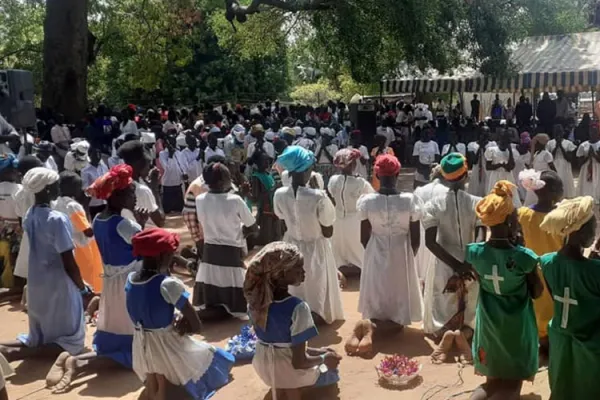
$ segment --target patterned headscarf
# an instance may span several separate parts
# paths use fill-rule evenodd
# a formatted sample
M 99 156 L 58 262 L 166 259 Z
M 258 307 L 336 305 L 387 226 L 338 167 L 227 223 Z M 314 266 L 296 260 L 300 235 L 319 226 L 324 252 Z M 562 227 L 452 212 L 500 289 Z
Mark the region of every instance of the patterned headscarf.
M 476 207 L 476 212 L 477 216 L 485 226 L 490 227 L 498 225 L 504 222 L 509 215 L 512 214 L 515 208 L 513 202 L 513 190 L 516 186 L 512 183 L 506 180 L 502 180 L 497 182 L 489 195 L 480 200 Z
M 274 286 L 290 269 L 298 267 L 303 258 L 298 247 L 292 244 L 284 242 L 273 242 L 264 247 L 259 253 L 254 256 L 248 267 L 246 274 L 243 291 L 249 306 L 249 311 L 254 324 L 265 330 L 266 327 L 269 306 L 273 301 L 273 292 Z
M 345 169 L 357 160 L 361 158 L 361 154 L 359 150 L 355 149 L 347 148 L 340 150 L 335 154 L 333 162 L 335 166 L 341 169 Z
M 594 199 L 590 196 L 585 196 L 564 200 L 558 204 L 556 208 L 545 216 L 544 221 L 540 224 L 540 228 L 552 235 L 559 236 L 568 236 L 577 231 L 591 219 L 594 215 Z
M 110 197 L 115 190 L 123 190 L 133 183 L 132 177 L 133 173 L 132 167 L 126 164 L 121 164 L 115 166 L 107 173 L 95 180 L 93 184 L 86 190 L 87 194 L 97 199 L 106 200 Z
M 374 167 L 375 173 L 378 177 L 394 176 L 398 175 L 401 165 L 397 158 L 395 156 L 388 154 L 382 154 L 377 157 Z
M 524 188 L 528 191 L 532 191 L 534 192 L 541 189 L 545 187 L 546 182 L 540 178 L 542 173 L 533 169 L 527 169 L 520 172 L 518 177 L 521 184 L 523 188 Z

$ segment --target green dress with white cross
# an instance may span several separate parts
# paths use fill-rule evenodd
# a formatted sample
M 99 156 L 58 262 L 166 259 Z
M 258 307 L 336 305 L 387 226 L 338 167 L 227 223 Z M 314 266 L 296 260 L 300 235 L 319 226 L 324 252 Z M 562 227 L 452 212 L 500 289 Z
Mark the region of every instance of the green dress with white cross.
M 542 271 L 554 301 L 554 316 L 549 325 L 550 354 L 549 365 L 549 378 L 553 400 L 571 399 L 575 400 L 600 399 L 600 260 L 574 260 L 558 253 L 550 253 L 541 258 Z
M 480 290 L 476 313 L 476 324 L 472 346 L 475 370 L 477 374 L 492 378 L 512 380 L 531 380 L 538 370 L 538 333 L 532 301 L 527 285 L 527 275 L 538 267 L 539 260 L 535 253 L 521 246 L 503 249 L 493 247 L 486 243 L 474 243 L 467 246 L 466 253 L 466 261 L 472 265 L 478 275 Z

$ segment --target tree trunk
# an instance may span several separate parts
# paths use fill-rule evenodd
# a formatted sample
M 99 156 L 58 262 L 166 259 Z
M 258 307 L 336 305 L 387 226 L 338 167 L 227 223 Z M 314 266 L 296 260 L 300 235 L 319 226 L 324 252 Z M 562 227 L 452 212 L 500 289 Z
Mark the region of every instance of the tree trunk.
M 46 14 L 44 24 L 44 64 L 42 106 L 65 115 L 67 121 L 74 122 L 80 119 L 84 116 L 87 105 L 87 72 L 88 50 L 88 34 L 87 11 L 88 0 L 46 0 Z

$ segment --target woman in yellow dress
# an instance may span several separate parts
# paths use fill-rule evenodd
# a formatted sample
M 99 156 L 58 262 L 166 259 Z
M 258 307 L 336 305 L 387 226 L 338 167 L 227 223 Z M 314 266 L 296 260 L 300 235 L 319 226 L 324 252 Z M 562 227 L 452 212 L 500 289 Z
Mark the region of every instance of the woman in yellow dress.
M 525 245 L 539 256 L 561 250 L 563 243 L 563 237 L 550 234 L 540 228 L 541 223 L 549 212 L 555 209 L 556 205 L 563 197 L 563 183 L 557 173 L 553 171 L 540 172 L 533 170 L 525 170 L 520 173 L 519 178 L 521 184 L 526 190 L 535 192 L 537 196 L 537 203 L 528 207 L 521 207 L 518 212 L 519 222 L 521 226 Z M 541 349 L 546 352 L 548 348 L 548 325 L 553 316 L 553 301 L 541 273 L 538 267 L 538 272 L 544 285 L 544 290 L 541 296 L 534 300 L 534 305 Z
M 61 212 L 68 216 L 73 227 L 74 255 L 76 262 L 80 269 L 82 279 L 92 288 L 94 293 L 98 294 L 102 292 L 103 277 L 102 279 L 103 269 L 101 256 L 84 208 L 76 199 L 83 195 L 81 178 L 77 174 L 67 171 L 60 173 L 60 195 L 54 205 L 54 209 Z
M 378 156 L 388 154 L 394 156 L 394 151 L 390 147 L 386 146 L 386 142 L 387 138 L 383 135 L 377 134 L 374 138 L 375 147 L 371 151 L 371 160 L 374 164 Z M 375 173 L 372 173 L 371 183 L 374 190 L 378 191 L 380 187 L 380 183 Z

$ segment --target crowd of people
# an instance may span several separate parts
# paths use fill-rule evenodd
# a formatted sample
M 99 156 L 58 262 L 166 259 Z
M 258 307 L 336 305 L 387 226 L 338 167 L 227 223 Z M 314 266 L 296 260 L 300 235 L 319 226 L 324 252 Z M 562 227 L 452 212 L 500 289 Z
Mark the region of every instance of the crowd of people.
M 437 344 L 430 360 L 442 364 L 454 346 L 462 363 L 475 365 L 475 372 L 488 378 L 471 399 L 517 399 L 524 381 L 533 379 L 538 369 L 539 353 L 548 354 L 552 398 L 594 398 L 600 394 L 593 377 L 600 368 L 600 354 L 595 328 L 600 316 L 594 306 L 600 297 L 596 243 L 589 259 L 583 251 L 594 244 L 596 221 L 593 210 L 600 197 L 600 134 L 592 123 L 579 141 L 566 121 L 554 119 L 550 131 L 529 135 L 524 125 L 451 121 L 440 109 L 430 121 L 425 104 L 380 105 L 378 130 L 372 138 L 353 128 L 344 105 L 331 102 L 323 107 L 282 107 L 278 103 L 249 108 L 197 110 L 140 110 L 133 105 L 116 114 L 101 106 L 80 126 L 69 129 L 58 114 L 51 122 L 39 120 L 40 139 L 22 137 L 0 119 L 0 187 L 0 215 L 1 301 L 22 298 L 28 311 L 29 333 L 0 343 L 0 376 L 6 375 L 12 361 L 33 357 L 57 357 L 45 380 L 56 393 L 68 390 L 72 380 L 108 364 L 133 370 L 145 385 L 149 399 L 167 399 L 171 385 L 181 387 L 194 399 L 205 399 L 229 381 L 233 355 L 190 337 L 206 323 L 229 318 L 250 319 L 259 340 L 252 365 L 276 398 L 299 399 L 302 388 L 337 384 L 341 356 L 331 348 L 307 348 L 308 341 L 318 335 L 317 327 L 344 319 L 341 291 L 349 278 L 360 276 L 359 320 L 345 344 L 347 356 L 369 357 L 383 338 L 417 322 Z M 164 229 L 166 215 L 181 215 L 196 246 L 180 252 L 179 236 Z M 416 167 L 414 194 L 398 190 L 402 163 Z M 170 273 L 175 263 L 195 274 L 193 295 Z M 93 351 L 84 351 L 86 319 L 95 320 Z M 576 190 L 573 178 L 579 168 L 579 184 Z M 245 262 L 254 247 L 258 252 Z

